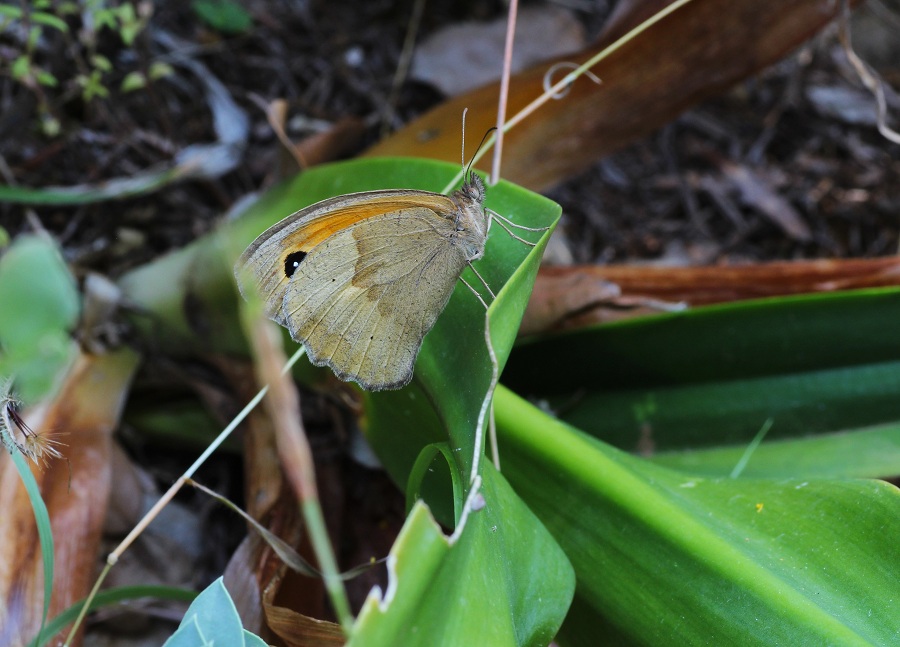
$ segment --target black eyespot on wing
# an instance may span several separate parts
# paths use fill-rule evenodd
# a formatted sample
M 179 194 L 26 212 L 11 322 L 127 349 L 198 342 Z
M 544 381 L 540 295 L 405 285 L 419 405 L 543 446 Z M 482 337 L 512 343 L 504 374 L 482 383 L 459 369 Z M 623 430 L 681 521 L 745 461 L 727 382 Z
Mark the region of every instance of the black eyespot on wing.
M 307 255 L 307 253 L 302 251 L 298 251 L 290 254 L 285 258 L 285 265 L 284 269 L 286 277 L 291 278 Z

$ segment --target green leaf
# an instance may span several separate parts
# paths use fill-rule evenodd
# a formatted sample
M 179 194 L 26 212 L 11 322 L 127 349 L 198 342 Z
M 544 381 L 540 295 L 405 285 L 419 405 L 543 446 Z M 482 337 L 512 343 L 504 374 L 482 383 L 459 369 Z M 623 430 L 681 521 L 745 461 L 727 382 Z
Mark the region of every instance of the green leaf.
M 747 452 L 749 460 L 740 475 L 744 477 L 759 477 L 778 478 L 788 476 L 799 478 L 830 478 L 871 477 L 897 474 L 900 463 L 900 422 L 860 428 L 850 428 L 832 433 L 819 433 L 796 439 L 768 441 L 749 451 L 744 447 L 721 447 L 705 449 L 661 452 L 647 458 L 654 463 L 700 475 L 720 476 L 729 474 Z
M 120 25 L 118 31 L 118 33 L 124 44 L 129 47 L 133 45 L 134 41 L 143 29 L 145 25 L 145 21 L 139 18 L 136 13 L 133 4 L 126 3 L 119 6 L 117 12 Z
M 881 645 L 895 642 L 900 610 L 896 590 L 900 569 L 894 542 L 900 527 L 900 491 L 884 482 L 857 480 L 795 480 L 707 479 L 661 468 L 612 448 L 552 418 L 502 388 L 496 394 L 496 415 L 503 455 L 504 475 L 556 538 L 577 571 L 578 587 L 573 607 L 561 631 L 560 642 L 566 645 L 708 644 L 715 645 Z
M 204 635 L 199 625 L 198 619 L 194 616 L 189 619 L 185 619 L 169 639 L 164 643 L 164 647 L 216 647 L 215 642 L 207 639 Z M 232 636 L 232 641 L 234 641 L 234 636 Z
M 158 61 L 151 64 L 148 71 L 148 77 L 152 80 L 157 80 L 161 78 L 168 77 L 174 74 L 174 69 L 169 63 Z
M 6 4 L 0 4 L 0 16 L 6 17 L 14 20 L 19 19 L 23 16 L 23 12 L 21 8 Z
M 82 74 L 76 75 L 75 80 L 82 88 L 82 97 L 86 102 L 91 100 L 96 97 L 104 98 L 108 97 L 109 93 L 107 89 L 102 82 L 102 73 L 98 70 L 93 70 L 89 76 Z
M 94 610 L 144 598 L 159 600 L 186 602 L 194 600 L 197 596 L 197 592 L 166 586 L 147 585 L 143 586 L 135 586 L 115 587 L 99 591 L 92 600 L 88 610 Z M 72 605 L 48 622 L 43 631 L 40 640 L 36 638 L 29 643 L 29 647 L 43 647 L 51 639 L 76 619 L 84 604 L 84 599 Z
M 194 647 L 198 645 L 218 646 L 223 645 L 232 645 L 239 647 L 245 644 L 244 637 L 250 632 L 245 632 L 235 606 L 220 577 L 207 587 L 191 604 L 184 616 L 177 631 L 164 643 L 164 647 Z
M 349 645 L 388 646 L 527 645 L 544 647 L 553 638 L 572 597 L 574 576 L 568 562 L 547 532 L 491 465 L 485 465 L 483 491 L 485 506 L 470 513 L 464 532 L 447 540 L 421 500 L 416 504 L 393 548 L 388 562 L 390 582 L 386 591 L 373 590 L 363 605 Z
M 122 24 L 127 24 L 135 22 L 137 18 L 133 4 L 126 2 L 115 8 L 116 14 Z
M 248 30 L 252 25 L 252 17 L 239 2 L 232 0 L 194 0 L 191 4 L 192 9 L 202 21 L 212 28 L 227 34 L 239 34 Z
M 50 87 L 55 87 L 58 85 L 58 81 L 53 74 L 49 72 L 39 68 L 35 68 L 35 77 L 38 82 L 42 85 Z
M 900 289 L 889 288 L 745 302 L 638 319 L 532 340 L 521 345 L 513 355 L 505 381 L 513 390 L 548 403 L 562 419 L 623 449 L 654 455 L 672 453 L 669 464 L 721 475 L 732 471 L 720 449 L 736 460 L 762 425 L 771 419 L 773 427 L 748 463 L 746 475 L 774 475 L 775 464 L 787 469 L 781 476 L 877 476 L 900 473 L 900 397 L 900 340 L 894 326 L 900 318 Z M 879 431 L 857 435 L 858 450 L 837 461 L 837 453 L 847 446 L 846 433 L 878 425 Z M 807 453 L 802 462 L 776 457 L 777 448 L 795 456 Z
M 36 26 L 32 26 L 29 30 L 27 40 L 27 48 L 29 52 L 33 52 L 36 47 L 38 42 L 43 35 L 43 31 L 40 27 Z
M 79 310 L 79 296 L 73 279 L 52 243 L 34 236 L 24 236 L 17 239 L 0 259 L 0 376 L 15 376 L 18 393 L 25 402 L 31 402 L 47 392 L 59 370 L 68 362 L 73 350 L 69 332 L 76 322 Z
M 65 33 L 68 32 L 68 26 L 65 21 L 54 15 L 43 12 L 32 12 L 28 18 L 34 23 L 51 27 Z
M 122 81 L 120 86 L 120 90 L 125 93 L 140 89 L 147 87 L 148 81 L 154 81 L 171 75 L 175 72 L 169 64 L 162 62 L 155 62 L 150 66 L 146 75 L 140 71 L 133 71 L 127 74 Z
M 145 87 L 147 83 L 146 78 L 142 72 L 136 71 L 132 71 L 125 76 L 121 82 L 120 89 L 123 93 L 127 93 Z
M 95 54 L 91 56 L 91 62 L 94 68 L 102 72 L 107 72 L 112 70 L 112 64 L 107 57 L 99 54 Z
M 243 635 L 244 643 L 244 647 L 267 647 L 267 643 L 258 636 L 252 633 L 247 630 L 244 630 Z
M 54 546 L 51 523 L 46 505 L 42 498 L 40 488 L 28 464 L 22 454 L 17 451 L 11 453 L 11 459 L 27 492 L 33 511 L 39 539 L 44 575 L 44 584 L 43 607 L 41 619 L 41 630 L 38 634 L 51 637 L 55 635 L 45 627 L 53 588 L 54 566 Z
M 115 10 L 106 8 L 108 9 L 99 9 L 93 12 L 95 31 L 99 31 L 104 27 L 112 30 L 116 30 L 117 24 L 117 18 Z
M 15 59 L 11 66 L 11 73 L 14 78 L 21 81 L 29 76 L 31 67 L 30 57 L 26 54 L 23 54 Z

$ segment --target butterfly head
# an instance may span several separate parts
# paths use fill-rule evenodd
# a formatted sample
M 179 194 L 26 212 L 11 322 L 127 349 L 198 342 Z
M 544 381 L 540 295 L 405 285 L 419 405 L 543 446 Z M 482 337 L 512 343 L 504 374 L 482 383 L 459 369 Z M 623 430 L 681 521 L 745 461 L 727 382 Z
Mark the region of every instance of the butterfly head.
M 466 260 L 471 261 L 479 259 L 483 256 L 487 236 L 488 220 L 483 206 L 486 190 L 483 181 L 478 175 L 471 173 L 461 187 L 450 197 L 456 207 L 456 212 L 453 216 L 455 223 L 455 232 L 451 237 L 456 245 L 462 250 Z
M 458 192 L 464 200 L 481 205 L 483 205 L 486 193 L 485 186 L 481 177 L 470 171 L 465 181 Z

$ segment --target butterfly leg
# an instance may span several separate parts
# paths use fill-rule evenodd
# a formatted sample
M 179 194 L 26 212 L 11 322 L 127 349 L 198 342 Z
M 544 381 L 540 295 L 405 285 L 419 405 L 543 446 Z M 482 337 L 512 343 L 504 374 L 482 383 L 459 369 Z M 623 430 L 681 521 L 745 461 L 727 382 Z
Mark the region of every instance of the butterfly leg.
M 474 294 L 485 308 L 486 310 L 488 307 L 488 305 L 478 291 L 473 288 L 466 280 L 461 277 L 459 279 Z
M 515 223 L 496 212 L 489 210 L 492 220 L 496 220 L 499 225 L 514 239 L 532 247 L 536 246 L 536 243 L 524 239 L 512 232 L 511 227 L 522 230 L 533 231 L 546 231 L 549 227 L 539 228 L 533 228 L 515 224 Z
M 471 262 L 467 262 L 469 267 L 481 282 L 487 290 L 493 300 L 496 296 L 490 287 L 477 270 L 472 264 Z

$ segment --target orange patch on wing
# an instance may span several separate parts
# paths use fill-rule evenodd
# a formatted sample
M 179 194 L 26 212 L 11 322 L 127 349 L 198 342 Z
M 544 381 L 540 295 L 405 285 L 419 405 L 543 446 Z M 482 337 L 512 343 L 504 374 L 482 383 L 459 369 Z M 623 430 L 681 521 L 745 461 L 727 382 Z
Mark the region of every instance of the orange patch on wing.
M 443 216 L 448 215 L 449 211 L 454 208 L 453 203 L 445 196 L 434 196 L 419 192 L 412 192 L 407 196 L 373 197 L 361 194 L 349 204 L 333 207 L 325 217 L 315 218 L 297 231 L 291 238 L 291 251 L 301 251 L 308 252 L 314 247 L 334 234 L 363 220 L 402 209 L 417 208 L 428 208 Z

